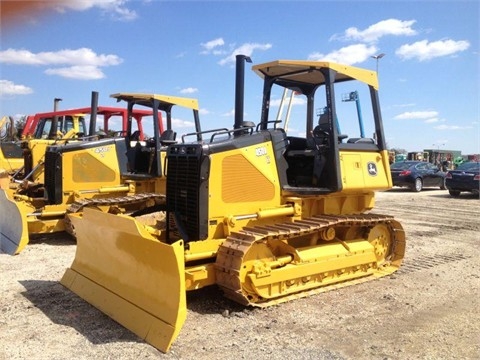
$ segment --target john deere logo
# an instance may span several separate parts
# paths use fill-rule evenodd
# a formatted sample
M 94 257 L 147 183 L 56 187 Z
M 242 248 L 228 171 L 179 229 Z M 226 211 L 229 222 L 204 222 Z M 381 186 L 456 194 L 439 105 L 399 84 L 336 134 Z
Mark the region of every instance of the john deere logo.
M 377 174 L 377 167 L 375 163 L 373 162 L 368 162 L 367 165 L 368 172 L 370 176 L 376 176 Z

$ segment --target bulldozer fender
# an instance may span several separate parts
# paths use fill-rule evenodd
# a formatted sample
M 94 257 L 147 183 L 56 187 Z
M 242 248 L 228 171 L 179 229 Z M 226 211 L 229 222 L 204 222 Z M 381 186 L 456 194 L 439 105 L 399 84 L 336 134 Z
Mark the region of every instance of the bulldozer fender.
M 21 203 L 18 203 L 8 196 L 7 191 L 9 190 L 0 189 L 0 208 L 2 212 L 0 216 L 0 253 L 5 253 L 11 255 L 18 254 L 29 242 L 28 228 L 26 216 L 23 216 L 22 211 L 27 211 L 27 209 L 21 209 Z
M 172 244 L 162 243 L 148 233 L 133 217 L 109 214 L 98 210 L 86 208 L 83 214 L 68 214 L 76 232 L 77 242 L 75 259 L 62 278 L 61 283 L 85 300 L 161 351 L 167 352 L 173 342 L 178 335 L 185 321 L 187 312 L 185 282 L 184 243 L 180 240 Z

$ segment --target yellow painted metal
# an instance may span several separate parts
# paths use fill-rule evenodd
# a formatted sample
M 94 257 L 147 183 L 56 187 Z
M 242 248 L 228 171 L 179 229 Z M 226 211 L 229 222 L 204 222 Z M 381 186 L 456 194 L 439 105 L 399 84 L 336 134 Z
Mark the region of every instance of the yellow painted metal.
M 380 266 L 374 274 L 376 277 L 380 277 L 391 274 L 400 268 L 404 258 L 406 249 L 406 240 L 402 225 L 397 220 L 391 220 L 390 225 L 393 231 L 393 235 L 396 239 L 391 238 L 392 232 L 388 230 L 384 224 L 380 224 L 371 229 L 367 240 L 371 243 L 374 248 L 374 251 Z M 389 251 L 391 251 L 391 255 L 387 256 Z M 381 261 L 381 259 L 385 259 L 385 261 Z
M 349 192 L 361 190 L 383 190 L 391 188 L 390 167 L 384 163 L 385 154 L 378 152 L 362 152 L 357 150 L 355 151 L 340 151 L 339 157 L 340 159 L 343 192 Z M 370 174 L 367 170 L 369 165 L 374 163 L 376 170 L 374 175 Z M 388 155 L 387 153 L 386 158 L 388 163 Z
M 3 116 L 0 120 L 0 130 L 10 122 L 10 118 L 7 116 Z
M 263 274 L 257 276 L 252 272 L 247 261 L 244 270 L 254 292 L 266 299 L 271 299 L 297 292 L 309 290 L 316 287 L 329 285 L 333 283 L 345 281 L 374 274 L 373 269 L 376 260 L 373 248 L 366 240 L 350 240 L 348 242 L 349 251 L 339 242 L 325 244 L 297 251 L 302 260 L 285 265 L 270 272 L 267 277 Z M 260 260 L 253 260 L 254 264 Z
M 210 227 L 209 238 L 225 237 L 229 232 L 240 229 L 251 221 L 252 217 L 243 217 L 243 215 L 254 214 L 257 222 L 283 221 L 291 214 L 289 209 L 281 214 L 283 205 L 279 206 L 282 202 L 280 183 L 278 177 L 277 166 L 271 142 L 266 142 L 238 149 L 221 152 L 211 157 L 211 170 L 209 180 L 209 219 L 217 219 L 216 225 Z M 275 219 L 258 219 L 269 211 L 277 211 Z M 221 223 L 228 228 L 222 233 L 218 233 L 218 227 Z
M 405 237 L 401 224 L 389 219 L 389 225 L 382 224 L 326 226 L 292 236 L 301 220 L 305 222 L 316 215 L 360 215 L 373 208 L 375 191 L 391 188 L 391 182 L 387 152 L 341 147 L 339 155 L 342 190 L 335 193 L 314 192 L 308 196 L 282 190 L 277 159 L 271 142 L 266 135 L 263 143 L 241 147 L 232 146 L 209 154 L 207 183 L 208 199 L 207 209 L 208 233 L 205 240 L 192 239 L 185 247 L 181 238 L 172 244 L 166 244 L 162 231 L 123 215 L 114 215 L 86 209 L 83 215 L 69 215 L 76 230 L 78 243 L 75 260 L 62 279 L 63 284 L 162 351 L 167 351 L 186 318 L 186 290 L 193 290 L 220 282 L 216 272 L 220 265 L 231 271 L 227 276 L 240 288 L 237 293 L 246 289 L 250 296 L 282 302 L 290 296 L 301 297 L 331 286 L 344 286 L 363 279 L 379 277 L 394 272 L 400 265 L 405 253 Z M 322 73 L 311 69 L 329 68 L 337 71 L 336 80 L 359 80 L 378 89 L 377 73 L 353 67 L 324 62 L 280 60 L 252 67 L 260 76 L 279 75 L 305 83 L 320 84 L 325 82 Z M 120 93 L 111 96 L 118 99 L 149 103 L 152 98 L 171 102 L 184 100 L 152 94 Z M 215 263 L 222 251 L 227 252 L 222 244 L 234 238 L 230 256 L 223 264 Z M 279 233 L 266 240 L 262 235 L 278 224 Z M 251 246 L 244 258 L 232 254 L 241 254 Z M 367 172 L 370 164 L 377 172 Z M 150 326 L 155 326 L 156 332 L 149 331 Z M 251 228 L 259 229 L 253 236 Z
M 318 71 L 311 71 L 314 69 L 328 68 L 337 71 L 336 81 L 353 80 L 358 80 L 378 89 L 378 79 L 377 72 L 351 66 L 329 62 L 313 61 L 291 60 L 279 60 L 256 65 L 251 68 L 261 77 L 270 76 L 278 76 L 283 77 L 303 83 L 314 84 L 320 85 L 326 83 L 322 73 Z
M 7 195 L 7 191 L 3 189 L 0 189 L 0 207 L 1 211 L 0 222 L 0 252 L 12 255 L 17 254 L 28 244 L 28 228 L 26 219 L 18 209 L 18 205 Z
M 17 196 L 14 189 L 0 189 L 0 207 L 2 210 L 2 216 L 0 216 L 0 239 L 1 247 L 0 252 L 11 254 L 18 254 L 29 242 L 29 235 L 34 234 L 59 232 L 65 230 L 63 219 L 65 214 L 66 209 L 66 205 L 46 205 L 42 204 L 39 208 L 39 202 L 24 196 Z
M 290 216 L 294 214 L 294 208 L 290 206 L 286 206 L 284 207 L 279 207 L 272 209 L 266 209 L 258 211 L 257 214 L 258 219 L 264 219 L 274 217 Z
M 86 149 L 82 151 L 65 152 L 62 157 L 63 174 L 71 174 L 71 176 L 64 176 L 63 185 L 63 192 L 65 193 L 83 190 L 94 190 L 103 188 L 123 186 L 119 166 L 119 162 L 114 144 L 109 144 Z
M 185 107 L 190 109 L 199 110 L 198 100 L 193 98 L 175 97 L 175 96 L 155 94 L 135 93 L 118 93 L 110 95 L 112 98 L 116 98 L 118 101 L 122 100 L 127 101 L 136 100 L 139 104 L 142 100 L 146 104 L 150 104 L 152 99 L 156 99 L 163 103 L 175 105 Z
M 221 166 L 222 172 L 221 187 L 222 193 L 222 201 L 226 203 L 233 203 L 255 201 L 269 201 L 275 197 L 275 187 L 272 181 L 264 174 L 243 154 L 232 154 L 223 158 Z M 249 191 L 245 191 L 244 183 L 248 182 L 257 185 L 249 188 Z M 234 172 L 237 176 L 233 177 Z
M 352 223 L 330 227 L 324 225 L 323 229 L 333 229 L 336 237 L 323 242 L 317 231 L 309 232 L 307 236 L 300 233 L 294 236 L 290 233 L 286 224 L 284 236 L 277 233 L 283 227 L 269 227 L 264 238 L 262 230 L 255 227 L 235 234 L 233 239 L 228 239 L 229 245 L 228 250 L 224 247 L 219 250 L 217 264 L 221 272 L 217 273 L 218 280 L 228 296 L 241 303 L 264 307 L 328 290 L 389 275 L 400 267 L 405 253 L 405 235 L 402 226 L 390 217 L 369 222 L 368 216 L 352 217 Z M 241 284 L 241 293 L 234 288 Z M 235 264 L 233 270 L 229 264 Z M 225 273 L 222 269 L 229 269 Z
M 214 264 L 210 262 L 209 264 L 190 267 L 186 268 L 185 273 L 185 285 L 187 291 L 194 290 L 207 286 L 215 284 L 215 277 Z
M 109 187 L 103 186 L 95 190 L 80 190 L 75 193 L 82 194 L 84 194 L 94 192 L 98 192 L 99 194 L 112 193 L 125 193 L 131 191 L 131 188 L 128 186 L 117 186 Z
M 23 158 L 15 158 L 9 157 L 8 159 L 0 148 L 0 170 L 3 169 L 10 173 L 12 173 L 19 169 L 23 166 L 24 162 Z
M 80 198 L 101 198 L 139 193 L 165 193 L 165 178 L 155 178 L 138 181 L 132 181 L 124 180 L 121 175 L 115 145 L 109 144 L 86 149 L 79 151 L 68 151 L 62 154 L 62 170 L 64 175 L 62 179 L 62 194 L 61 203 L 56 205 L 50 205 L 47 200 L 42 197 L 34 198 L 18 194 L 18 186 L 7 191 L 7 195 L 10 199 L 9 206 L 13 203 L 17 206 L 11 209 L 16 215 L 21 217 L 24 228 L 21 232 L 12 230 L 7 231 L 22 237 L 12 240 L 18 244 L 23 244 L 14 252 L 18 253 L 29 241 L 29 235 L 65 231 L 64 215 L 71 204 Z M 51 145 L 53 140 L 31 140 L 29 144 L 33 158 L 38 159 L 39 165 L 32 175 L 38 184 L 42 182 L 44 173 L 43 161 L 47 146 Z M 6 229 L 14 225 L 0 216 L 0 226 Z M 165 151 L 161 153 L 163 163 L 165 163 Z
M 5 217 L 0 217 L 0 226 L 4 232 L 17 236 L 9 238 L 8 242 L 17 244 L 15 250 L 11 250 L 7 253 L 19 253 L 29 241 L 29 235 L 58 232 L 65 230 L 64 218 L 67 207 L 79 198 L 109 197 L 113 193 L 117 195 L 130 193 L 130 186 L 122 184 L 116 151 L 114 145 L 102 146 L 102 151 L 95 151 L 99 148 L 93 148 L 78 152 L 66 152 L 62 158 L 63 173 L 72 175 L 63 177 L 62 202 L 51 206 L 44 197 L 34 198 L 18 194 L 19 187 L 8 189 L 5 196 L 0 198 L 0 205 L 5 203 L 13 215 L 9 216 L 22 219 L 15 222 L 9 220 Z M 32 140 L 30 145 L 34 158 L 44 157 L 47 146 L 52 145 L 52 140 Z M 32 176 L 39 182 L 43 177 L 43 166 L 39 166 Z M 20 227 L 20 223 L 22 227 L 21 231 L 13 229 L 16 225 Z M 2 235 L 2 243 L 7 236 Z
M 31 173 L 28 180 L 44 184 L 44 171 L 43 164 L 47 147 L 56 144 L 65 144 L 66 142 L 77 141 L 76 136 L 81 130 L 80 129 L 81 120 L 84 116 L 81 114 L 77 114 L 75 115 L 71 115 L 73 128 L 64 134 L 59 132 L 57 139 L 28 139 L 24 140 L 25 146 L 29 149 L 31 153 L 33 173 Z M 23 158 L 22 160 L 22 166 L 23 164 Z
M 16 214 L 20 213 L 28 230 L 27 238 L 25 238 L 25 231 L 22 231 L 22 239 L 15 239 L 17 243 L 28 243 L 28 234 L 46 233 L 66 230 L 63 218 L 67 208 L 76 200 L 88 198 L 102 198 L 140 193 L 165 193 L 165 177 L 149 178 L 134 181 L 123 179 L 117 154 L 116 144 L 103 144 L 93 147 L 88 146 L 83 149 L 62 152 L 62 190 L 60 198 L 55 198 L 56 205 L 51 205 L 51 200 L 41 196 L 35 198 L 18 186 L 18 192 L 8 196 L 17 203 Z M 29 177 L 29 185 L 44 184 L 44 161 L 47 147 L 53 144 L 64 144 L 79 132 L 81 115 L 72 115 L 73 128 L 65 134 L 59 133 L 59 138 L 54 140 L 48 139 L 32 139 L 25 142 L 28 147 L 32 161 L 32 171 Z M 143 100 L 149 103 L 152 98 L 156 99 L 168 106 L 177 105 L 192 109 L 198 110 L 198 99 L 176 97 L 165 95 L 156 95 L 123 93 L 111 95 L 122 101 L 135 98 L 141 102 Z M 161 151 L 161 164 L 165 164 L 166 151 Z M 7 228 L 11 225 L 0 219 L 0 225 L 4 224 Z
M 115 320 L 160 350 L 166 352 L 178 334 L 186 318 L 186 302 L 184 252 L 183 240 L 178 241 L 170 245 L 160 242 L 139 226 L 133 218 L 121 215 L 117 216 L 86 208 L 83 215 L 85 221 L 80 220 L 80 215 L 70 215 L 73 224 L 78 232 L 83 235 L 77 239 L 77 249 L 74 262 L 61 280 L 62 284 L 96 307 L 105 312 Z M 115 235 L 111 234 L 112 225 L 115 229 Z
M 46 205 L 39 209 L 32 210 L 32 204 L 25 201 L 17 201 L 18 209 L 23 217 L 27 218 L 28 235 L 40 234 L 44 234 L 65 231 L 65 225 L 63 220 L 66 212 L 66 204 L 56 205 Z
M 211 258 L 215 256 L 219 246 L 220 246 L 224 239 L 211 239 L 204 241 L 198 241 L 190 243 L 188 249 L 185 250 L 185 262 L 187 263 L 191 261 L 194 261 Z
M 6 169 L 0 168 L 0 189 L 8 190 L 9 188 L 10 181 L 10 177 Z
M 27 224 L 29 239 L 31 235 L 48 234 L 65 231 L 65 224 L 63 220 L 63 215 L 62 218 L 52 219 L 45 219 L 37 218 L 32 221 L 27 221 Z

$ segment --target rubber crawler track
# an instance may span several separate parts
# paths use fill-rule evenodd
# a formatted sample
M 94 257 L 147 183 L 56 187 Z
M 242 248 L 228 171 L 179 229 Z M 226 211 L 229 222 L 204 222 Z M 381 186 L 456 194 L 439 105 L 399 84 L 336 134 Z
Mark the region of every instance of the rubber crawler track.
M 165 195 L 158 194 L 154 193 L 138 193 L 140 194 L 130 195 L 119 197 L 92 198 L 88 199 L 80 199 L 76 201 L 69 205 L 67 209 L 67 213 L 75 213 L 81 211 L 84 207 L 99 206 L 121 206 L 137 204 L 153 199 L 157 202 L 164 202 L 166 198 Z
M 80 199 L 69 205 L 66 214 L 76 213 L 82 211 L 86 207 L 113 206 L 117 206 L 138 205 L 146 202 L 150 200 L 154 200 L 156 205 L 161 204 L 166 202 L 166 196 L 161 194 L 153 193 L 140 193 L 138 194 L 115 197 Z M 71 235 L 75 237 L 75 231 L 67 215 L 65 217 L 65 230 Z
M 220 247 L 218 252 L 215 266 L 217 283 L 223 291 L 225 296 L 241 304 L 264 307 L 280 303 L 326 291 L 371 280 L 371 277 L 365 277 L 340 283 L 333 284 L 283 296 L 275 299 L 253 302 L 242 292 L 242 281 L 239 276 L 244 257 L 254 243 L 269 240 L 281 240 L 303 235 L 313 234 L 333 226 L 353 226 L 372 227 L 378 224 L 387 224 L 390 230 L 392 242 L 391 253 L 387 255 L 387 259 L 396 255 L 396 247 L 402 248 L 399 253 L 403 252 L 405 247 L 404 240 L 399 241 L 396 235 L 397 231 L 403 231 L 403 229 L 394 228 L 392 215 L 364 214 L 363 215 L 331 216 L 321 215 L 292 222 L 265 226 L 247 227 L 237 232 L 233 232 Z M 376 269 L 381 273 L 382 269 Z

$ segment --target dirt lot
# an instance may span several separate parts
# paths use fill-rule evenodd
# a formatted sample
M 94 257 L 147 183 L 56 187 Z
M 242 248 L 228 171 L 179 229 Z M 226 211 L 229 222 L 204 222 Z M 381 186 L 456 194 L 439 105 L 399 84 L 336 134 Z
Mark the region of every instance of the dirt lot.
M 215 287 L 188 294 L 188 317 L 183 329 L 167 355 L 161 353 L 60 285 L 59 280 L 74 258 L 75 243 L 65 236 L 38 240 L 32 243 L 18 256 L 0 255 L 0 359 L 236 359 L 480 359 L 480 324 L 479 299 L 480 277 L 479 253 L 480 231 L 480 201 L 473 196 L 463 195 L 457 199 L 450 197 L 447 191 L 429 190 L 414 194 L 400 188 L 378 194 L 375 212 L 393 215 L 404 225 L 407 236 L 407 251 L 403 267 L 392 276 L 298 300 L 266 309 L 245 308 L 223 298 Z

